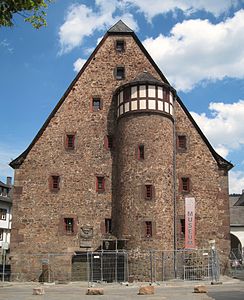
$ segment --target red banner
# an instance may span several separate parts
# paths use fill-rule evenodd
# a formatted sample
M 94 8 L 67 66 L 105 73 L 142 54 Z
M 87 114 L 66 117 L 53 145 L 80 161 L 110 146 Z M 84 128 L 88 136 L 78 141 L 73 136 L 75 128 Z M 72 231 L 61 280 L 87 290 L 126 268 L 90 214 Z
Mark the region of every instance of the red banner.
M 194 249 L 196 248 L 195 237 L 195 198 L 185 198 L 185 248 L 188 249 Z

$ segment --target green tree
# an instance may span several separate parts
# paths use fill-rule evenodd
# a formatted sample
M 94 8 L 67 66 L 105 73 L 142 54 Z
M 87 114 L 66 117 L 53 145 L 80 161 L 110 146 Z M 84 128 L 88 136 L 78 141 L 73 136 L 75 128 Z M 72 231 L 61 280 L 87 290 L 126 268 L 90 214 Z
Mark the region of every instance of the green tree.
M 14 25 L 13 20 L 13 14 L 17 14 L 24 18 L 24 21 L 31 23 L 33 27 L 37 29 L 43 26 L 46 26 L 46 14 L 45 9 L 49 6 L 47 5 L 54 0 L 0 0 L 0 26 L 4 26 L 9 27 Z

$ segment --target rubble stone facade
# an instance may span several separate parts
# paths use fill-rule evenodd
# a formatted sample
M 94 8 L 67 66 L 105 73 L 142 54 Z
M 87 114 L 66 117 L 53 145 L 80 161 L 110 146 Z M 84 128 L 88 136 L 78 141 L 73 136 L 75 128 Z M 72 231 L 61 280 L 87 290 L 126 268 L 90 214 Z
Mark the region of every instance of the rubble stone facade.
M 52 265 L 61 281 L 72 278 L 72 258 L 75 253 L 94 251 L 103 247 L 102 240 L 109 237 L 121 241 L 125 249 L 140 249 L 171 250 L 184 247 L 184 209 L 185 197 L 194 197 L 196 202 L 196 244 L 198 248 L 208 247 L 209 240 L 214 239 L 220 252 L 223 267 L 228 258 L 229 244 L 228 170 L 233 166 L 216 153 L 194 121 L 182 102 L 136 36 L 127 26 L 120 21 L 108 31 L 61 99 L 26 151 L 10 164 L 15 170 L 12 237 L 11 242 L 12 268 L 14 278 L 21 280 L 38 280 L 46 257 L 51 261 L 54 253 L 58 254 Z

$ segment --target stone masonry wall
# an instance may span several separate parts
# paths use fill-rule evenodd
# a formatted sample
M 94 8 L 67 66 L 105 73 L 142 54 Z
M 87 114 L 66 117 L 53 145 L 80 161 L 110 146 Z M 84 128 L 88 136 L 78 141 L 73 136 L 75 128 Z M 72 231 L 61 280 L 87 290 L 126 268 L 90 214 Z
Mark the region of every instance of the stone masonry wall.
M 185 197 L 194 197 L 196 201 L 196 244 L 199 249 L 204 248 L 209 248 L 209 240 L 215 240 L 217 248 L 220 254 L 222 263 L 222 269 L 224 269 L 228 261 L 228 256 L 230 248 L 229 231 L 229 211 L 228 188 L 228 175 L 224 171 L 219 169 L 217 164 L 214 158 L 199 134 L 186 115 L 178 103 L 176 103 L 176 133 L 186 135 L 187 137 L 187 149 L 184 153 L 178 151 L 176 168 L 177 170 L 177 208 L 178 226 L 180 226 L 180 218 L 184 218 L 184 201 Z M 180 177 L 188 176 L 190 179 L 190 193 L 183 193 L 179 191 Z M 181 248 L 184 244 L 183 238 L 178 231 L 178 247 Z
M 103 43 L 68 95 L 65 100 L 35 144 L 20 167 L 15 173 L 15 192 L 13 208 L 13 225 L 11 245 L 11 251 L 13 258 L 12 269 L 14 274 L 21 273 L 24 268 L 27 274 L 35 265 L 28 270 L 23 258 L 14 258 L 17 253 L 21 255 L 45 252 L 70 253 L 70 259 L 74 252 L 88 250 L 80 248 L 80 239 L 79 235 L 80 227 L 85 225 L 93 227 L 92 249 L 98 249 L 102 237 L 101 228 L 105 218 L 111 218 L 112 187 L 113 151 L 104 148 L 104 137 L 108 134 L 115 134 L 113 96 L 115 89 L 122 84 L 132 80 L 146 69 L 156 78 L 161 79 L 155 70 L 131 36 L 108 36 Z M 77 223 L 77 232 L 72 235 L 65 235 L 60 232 L 60 219 L 66 217 L 74 217 Z M 60 176 L 60 189 L 57 194 L 49 191 L 48 179 L 53 173 Z M 75 150 L 67 152 L 64 147 L 65 133 L 76 133 Z M 100 96 L 103 103 L 103 109 L 95 113 L 91 111 L 92 96 Z M 100 194 L 96 193 L 96 175 L 101 175 L 105 177 L 105 192 Z M 125 65 L 125 80 L 116 80 L 114 76 L 114 70 L 117 65 Z M 116 39 L 124 39 L 126 43 L 126 50 L 122 53 L 115 52 L 115 43 Z M 39 259 L 35 264 L 39 265 Z
M 123 238 L 128 238 L 128 245 L 130 249 L 140 248 L 143 249 L 173 249 L 173 186 L 173 120 L 162 115 L 152 114 L 148 113 L 121 118 L 118 122 L 117 141 L 118 146 L 117 151 L 118 158 L 117 163 L 118 167 L 117 196 L 115 204 L 115 216 L 117 216 L 116 229 L 117 227 L 117 235 Z M 145 194 L 143 189 L 146 183 L 153 185 L 154 191 L 153 199 L 149 200 L 145 200 Z M 153 232 L 152 237 L 147 238 L 145 234 L 144 221 L 152 221 L 153 225 Z M 144 144 L 144 149 L 145 155 L 143 160 L 138 160 L 137 153 L 138 145 Z

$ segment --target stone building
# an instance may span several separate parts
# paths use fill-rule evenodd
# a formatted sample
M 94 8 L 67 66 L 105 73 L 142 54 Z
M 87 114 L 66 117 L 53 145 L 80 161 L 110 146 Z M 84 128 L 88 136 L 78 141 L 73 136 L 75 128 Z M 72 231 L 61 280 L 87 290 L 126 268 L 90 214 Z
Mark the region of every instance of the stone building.
M 132 30 L 119 20 L 105 35 L 73 81 L 27 149 L 10 164 L 15 170 L 12 241 L 11 245 L 12 269 L 16 279 L 36 280 L 44 263 L 51 264 L 56 276 L 72 278 L 74 255 L 104 249 L 149 250 L 169 250 L 186 248 L 202 248 L 209 247 L 209 241 L 214 239 L 221 255 L 221 264 L 225 268 L 230 248 L 229 232 L 228 171 L 234 166 L 217 154 L 199 128 L 175 91 Z M 44 256 L 48 253 L 48 259 Z
M 12 203 L 11 190 L 12 186 L 11 181 L 11 177 L 7 177 L 7 180 L 4 184 L 1 180 L 0 183 L 0 250 L 2 247 L 4 242 L 5 246 L 5 250 L 9 249 L 10 237 L 11 228 L 12 214 Z
M 244 190 L 242 190 L 242 194 L 233 194 L 229 196 L 230 206 L 230 222 L 231 244 L 231 249 L 233 254 L 238 258 L 239 258 L 243 257 L 244 251 Z

